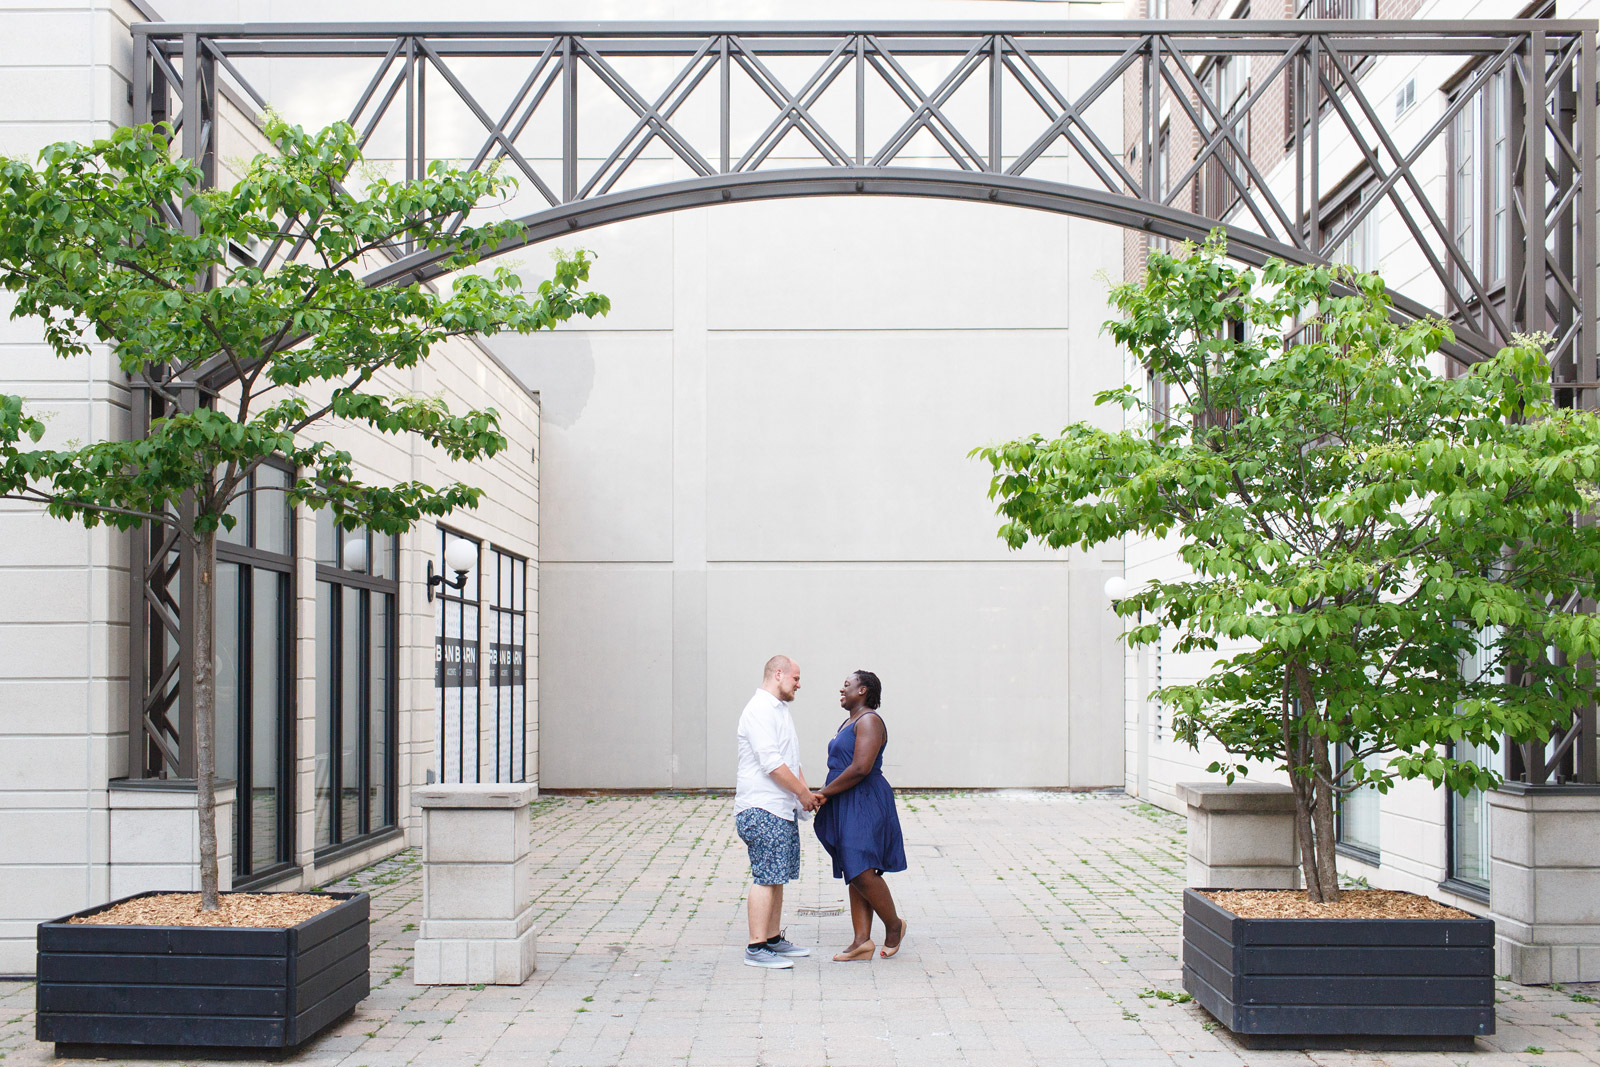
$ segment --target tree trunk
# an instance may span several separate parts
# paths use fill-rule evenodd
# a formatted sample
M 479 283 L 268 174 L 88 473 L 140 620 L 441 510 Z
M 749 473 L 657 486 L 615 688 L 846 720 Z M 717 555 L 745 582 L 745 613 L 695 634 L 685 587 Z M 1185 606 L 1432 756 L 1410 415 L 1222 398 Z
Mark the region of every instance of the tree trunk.
M 197 534 L 194 563 L 196 572 L 195 618 L 190 621 L 195 646 L 193 688 L 196 706 L 192 709 L 196 754 L 197 813 L 199 824 L 201 911 L 213 911 L 219 908 L 219 868 L 215 786 L 215 722 L 216 708 L 215 649 L 216 532 Z
M 1308 897 L 1313 902 L 1321 902 L 1320 881 L 1314 842 L 1312 811 L 1313 796 L 1312 784 L 1299 775 L 1291 773 L 1291 786 L 1296 801 L 1295 832 L 1301 860 L 1301 870 Z
M 1285 755 L 1296 800 L 1296 828 L 1301 850 L 1301 863 L 1308 899 L 1313 902 L 1337 902 L 1339 895 L 1335 858 L 1333 811 L 1334 796 L 1326 736 L 1310 730 L 1306 724 L 1317 704 L 1310 674 L 1303 661 L 1291 660 L 1287 667 L 1290 682 L 1298 697 L 1298 720 L 1293 737 L 1285 724 Z
M 1329 903 L 1337 902 L 1340 894 L 1337 880 L 1335 814 L 1336 795 L 1332 786 L 1333 778 L 1327 736 L 1318 735 L 1313 741 L 1314 777 L 1312 784 L 1314 788 L 1313 828 L 1315 837 L 1316 858 L 1322 901 Z

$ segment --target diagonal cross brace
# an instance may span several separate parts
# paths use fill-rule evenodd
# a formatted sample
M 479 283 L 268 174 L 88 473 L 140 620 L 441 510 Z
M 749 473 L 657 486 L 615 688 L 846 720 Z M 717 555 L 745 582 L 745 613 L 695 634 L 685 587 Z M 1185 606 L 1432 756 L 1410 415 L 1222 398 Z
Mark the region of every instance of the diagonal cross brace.
M 841 40 L 798 92 L 791 94 L 739 37 L 729 35 L 730 56 L 780 109 L 779 114 L 732 167 L 735 172 L 758 166 L 792 128 L 800 131 L 831 166 L 849 166 L 849 154 L 827 132 L 809 110 L 842 69 L 828 72 L 851 44 L 851 40 Z M 828 81 L 819 87 L 825 75 Z
M 966 159 L 951 154 L 964 169 L 986 170 L 986 159 L 961 134 L 958 128 L 944 114 L 941 108 L 949 99 L 987 59 L 992 60 L 993 36 L 982 38 L 969 49 L 931 94 L 925 92 L 877 37 L 868 37 L 878 57 L 890 67 L 915 96 L 915 104 L 902 92 L 898 95 L 912 107 L 912 114 L 872 159 L 871 165 L 879 166 L 893 159 L 910 141 L 918 130 L 924 128 L 932 129 L 931 123 L 936 119 L 966 154 Z M 874 64 L 886 81 L 890 80 L 880 67 Z
M 635 112 L 639 122 L 622 142 L 624 146 L 632 140 L 644 126 L 649 126 L 652 137 L 659 137 L 699 176 L 708 176 L 717 170 L 674 128 L 660 109 L 670 95 L 712 48 L 715 39 L 708 39 L 698 49 L 673 82 L 653 105 L 636 90 L 600 55 L 585 42 L 579 41 L 578 54 L 617 97 Z M 580 191 L 578 198 L 582 198 L 585 191 Z
M 1005 60 L 1006 66 L 1052 122 L 1016 159 L 1005 173 L 1014 175 L 1024 173 L 1058 137 L 1066 139 L 1095 171 L 1109 189 L 1115 191 L 1117 186 L 1074 137 L 1073 126 L 1078 128 L 1116 172 L 1125 187 L 1139 196 L 1145 195 L 1142 185 L 1123 165 L 1117 153 L 1112 152 L 1084 119 L 1083 113 L 1096 102 L 1113 83 L 1143 55 L 1149 44 L 1149 37 L 1136 41 L 1074 102 L 1061 93 L 1028 53 L 1008 35 L 1005 40 L 1012 54 L 1016 56 L 1061 109 L 1057 114 L 1028 79 L 1016 67 L 1008 55 Z

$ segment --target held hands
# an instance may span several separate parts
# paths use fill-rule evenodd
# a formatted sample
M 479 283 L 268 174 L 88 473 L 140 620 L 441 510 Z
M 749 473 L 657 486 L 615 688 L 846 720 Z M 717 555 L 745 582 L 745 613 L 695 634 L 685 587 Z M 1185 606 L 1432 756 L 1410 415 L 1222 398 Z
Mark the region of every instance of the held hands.
M 819 809 L 828 799 L 826 795 L 820 792 L 812 792 L 811 797 L 814 803 L 813 811 Z
M 799 802 L 805 812 L 813 812 L 819 809 L 827 799 L 822 793 L 810 791 L 798 795 Z

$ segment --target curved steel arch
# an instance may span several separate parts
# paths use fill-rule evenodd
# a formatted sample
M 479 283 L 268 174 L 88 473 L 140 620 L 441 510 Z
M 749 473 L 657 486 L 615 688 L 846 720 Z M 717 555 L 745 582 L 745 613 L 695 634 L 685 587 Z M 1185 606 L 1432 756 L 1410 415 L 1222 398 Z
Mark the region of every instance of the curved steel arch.
M 666 182 L 535 212 L 516 220 L 525 228 L 519 240 L 504 242 L 489 253 L 490 257 L 591 228 L 664 213 L 719 204 L 821 196 L 894 196 L 931 198 L 1032 209 L 1111 224 L 1169 239 L 1202 242 L 1217 228 L 1226 234 L 1230 257 L 1257 266 L 1275 258 L 1304 265 L 1327 265 L 1328 258 L 1263 236 L 1247 229 L 1167 206 L 1073 184 L 998 175 L 898 167 L 894 168 L 802 168 Z M 446 273 L 440 264 L 451 254 L 448 248 L 403 256 L 367 275 L 368 284 L 383 285 L 403 280 L 430 281 Z M 1464 329 L 1453 352 L 1461 361 L 1475 361 L 1496 351 L 1488 338 Z M 1404 295 L 1390 291 L 1396 311 L 1409 318 L 1437 317 L 1438 312 Z

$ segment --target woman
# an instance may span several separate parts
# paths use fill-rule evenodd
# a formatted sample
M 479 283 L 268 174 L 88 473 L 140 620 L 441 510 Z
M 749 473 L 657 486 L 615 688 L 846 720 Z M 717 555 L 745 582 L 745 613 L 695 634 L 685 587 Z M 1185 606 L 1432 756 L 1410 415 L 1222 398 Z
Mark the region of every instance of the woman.
M 898 915 L 883 873 L 906 870 L 902 836 L 892 788 L 881 773 L 887 730 L 878 712 L 882 684 L 873 672 L 859 670 L 848 677 L 840 692 L 841 706 L 850 714 L 828 746 L 828 774 L 825 786 L 817 795 L 821 804 L 814 823 L 817 836 L 833 860 L 834 876 L 848 881 L 854 939 L 848 948 L 833 957 L 834 961 L 870 960 L 876 947 L 871 939 L 873 913 L 884 922 L 883 958 L 893 957 L 903 944 L 907 924 Z

